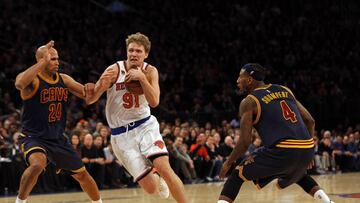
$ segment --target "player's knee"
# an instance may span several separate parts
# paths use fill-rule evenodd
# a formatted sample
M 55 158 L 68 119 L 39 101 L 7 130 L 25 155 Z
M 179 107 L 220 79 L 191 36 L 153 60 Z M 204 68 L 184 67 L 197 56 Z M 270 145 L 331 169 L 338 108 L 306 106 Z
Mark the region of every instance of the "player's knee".
M 89 177 L 87 176 L 90 176 L 86 170 L 81 172 L 80 172 L 73 175 L 72 176 L 79 182 L 85 182 Z
M 171 175 L 172 177 L 174 173 L 171 167 L 161 166 L 163 167 L 156 168 L 161 177 L 165 178 L 166 179 L 171 177 Z
M 39 174 L 44 170 L 46 165 L 40 162 L 35 162 L 29 165 L 31 166 L 28 167 L 32 174 Z
M 138 181 L 139 185 L 149 194 L 156 194 L 158 191 L 159 190 L 158 185 L 159 185 L 158 182 L 157 175 L 154 176 L 153 174 L 149 174 L 143 178 L 142 179 Z
M 171 177 L 174 173 L 169 163 L 167 158 L 165 157 L 161 157 L 157 158 L 154 165 L 158 173 L 163 177 Z
M 144 186 L 143 187 L 143 188 L 147 193 L 152 195 L 153 194 L 157 194 L 158 190 L 157 186 L 154 184 L 148 184 Z

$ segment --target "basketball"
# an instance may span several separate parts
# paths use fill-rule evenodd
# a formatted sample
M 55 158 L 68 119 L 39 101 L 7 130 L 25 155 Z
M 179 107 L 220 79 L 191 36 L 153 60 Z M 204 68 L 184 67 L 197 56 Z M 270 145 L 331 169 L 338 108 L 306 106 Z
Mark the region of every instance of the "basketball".
M 139 81 L 135 80 L 135 81 L 126 82 L 125 85 L 126 89 L 131 93 L 136 95 L 140 95 L 143 94 L 143 90 L 141 85 Z

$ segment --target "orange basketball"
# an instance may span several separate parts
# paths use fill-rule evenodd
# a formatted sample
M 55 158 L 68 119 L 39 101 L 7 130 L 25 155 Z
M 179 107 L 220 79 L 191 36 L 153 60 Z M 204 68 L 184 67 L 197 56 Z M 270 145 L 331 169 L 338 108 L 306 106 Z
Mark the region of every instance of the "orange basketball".
M 135 81 L 126 82 L 125 85 L 126 89 L 131 93 L 136 95 L 140 95 L 143 94 L 143 90 L 141 85 L 139 81 L 135 80 Z

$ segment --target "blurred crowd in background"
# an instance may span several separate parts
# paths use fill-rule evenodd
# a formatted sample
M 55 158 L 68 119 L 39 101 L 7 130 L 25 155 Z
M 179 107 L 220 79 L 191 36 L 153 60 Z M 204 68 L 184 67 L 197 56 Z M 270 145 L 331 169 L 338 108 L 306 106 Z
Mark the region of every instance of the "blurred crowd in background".
M 126 59 L 125 39 L 128 35 L 139 31 L 149 36 L 152 46 L 148 61 L 159 69 L 161 93 L 161 104 L 152 111 L 160 122 L 161 132 L 168 147 L 171 165 L 185 183 L 193 183 L 218 181 L 219 170 L 240 136 L 237 114 L 239 103 L 243 97 L 238 91 L 235 82 L 241 66 L 249 62 L 258 62 L 268 69 L 266 82 L 287 85 L 315 117 L 317 133 L 315 166 L 310 172 L 318 174 L 359 170 L 360 90 L 360 69 L 356 66 L 360 63 L 359 21 L 360 4 L 354 0 L 343 2 L 308 2 L 296 1 L 277 3 L 269 0 L 240 2 L 232 0 L 226 2 L 201 0 L 187 3 L 180 1 L 140 1 L 82 0 L 66 2 L 41 0 L 20 1 L 2 0 L 0 6 L 0 133 L 6 140 L 0 144 L 0 194 L 16 193 L 22 171 L 26 168 L 17 140 L 20 131 L 21 99 L 14 85 L 16 75 L 36 62 L 34 55 L 37 47 L 53 39 L 61 60 L 60 71 L 67 73 L 81 83 L 95 82 L 106 67 L 118 60 Z M 100 188 L 118 188 L 135 186 L 130 176 L 114 156 L 109 141 L 110 132 L 104 115 L 105 97 L 101 98 L 96 104 L 89 106 L 73 95 L 70 100 L 66 134 Z M 76 190 L 80 187 L 68 176 L 54 173 L 56 167 L 50 164 L 39 180 L 34 192 L 48 192 Z M 261 146 L 261 140 L 253 131 L 253 144 L 248 148 L 250 152 Z

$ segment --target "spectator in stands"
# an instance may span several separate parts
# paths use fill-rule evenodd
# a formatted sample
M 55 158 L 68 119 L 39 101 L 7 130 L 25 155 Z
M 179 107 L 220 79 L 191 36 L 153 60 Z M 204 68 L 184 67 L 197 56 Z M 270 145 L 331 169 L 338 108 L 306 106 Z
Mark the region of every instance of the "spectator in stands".
M 344 171 L 354 171 L 356 167 L 356 163 L 357 159 L 358 148 L 355 143 L 354 134 L 352 133 L 350 133 L 348 137 L 348 141 L 344 142 L 344 146 L 345 150 L 343 160 L 344 158 Z
M 194 163 L 197 176 L 198 177 L 202 179 L 205 179 L 207 174 L 208 169 L 207 167 L 209 163 L 210 159 L 210 157 L 207 150 L 205 146 L 206 141 L 206 137 L 204 133 L 200 133 L 197 137 L 196 139 L 196 143 L 191 145 L 190 148 L 190 155 Z
M 248 149 L 248 153 L 246 153 L 246 155 L 249 154 L 253 153 L 256 149 L 260 148 L 260 147 L 262 143 L 261 139 L 259 138 L 261 137 L 255 137 L 254 141 L 249 145 Z
M 335 167 L 336 171 L 340 171 L 343 170 L 343 155 L 345 151 L 345 148 L 343 142 L 343 137 L 341 135 L 337 135 L 339 136 L 336 136 L 336 140 L 333 144 L 333 148 L 332 155 L 334 157 L 335 161 Z
M 73 131 L 70 137 L 70 142 L 73 147 L 77 153 L 80 158 L 81 156 L 81 147 L 80 138 L 79 134 L 81 134 L 77 131 Z
M 127 173 L 123 167 L 121 162 L 117 159 L 113 152 L 111 143 L 108 143 L 107 147 L 104 148 L 105 161 L 105 176 L 104 183 L 111 188 L 123 188 L 127 186 L 132 180 L 131 176 Z
M 194 163 L 190 156 L 187 154 L 186 145 L 183 144 L 183 138 L 181 137 L 177 137 L 173 145 L 174 157 L 175 159 L 174 172 L 179 175 L 182 174 L 184 177 L 184 183 L 192 183 L 192 179 L 196 179 L 196 173 L 194 167 Z
M 219 155 L 218 149 L 215 144 L 215 139 L 213 135 L 210 135 L 207 139 L 205 146 L 207 150 L 210 157 L 210 162 L 208 168 L 210 168 L 208 172 L 207 173 L 206 180 L 210 182 L 213 181 L 218 181 L 219 179 L 219 174 L 223 163 L 223 159 L 222 156 Z
M 110 144 L 110 134 L 111 134 L 110 130 L 108 126 L 102 126 L 100 129 L 99 134 L 102 138 L 103 142 L 103 145 L 104 147 L 108 145 L 109 142 Z
M 103 152 L 101 155 L 100 151 L 103 149 L 99 150 L 94 144 L 93 136 L 90 134 L 86 134 L 84 138 L 84 143 L 81 149 L 82 159 L 82 160 L 90 174 L 93 177 L 99 188 L 102 188 L 103 184 L 103 175 L 104 157 Z M 100 139 L 95 143 L 99 144 L 99 141 L 101 138 L 99 135 L 100 138 L 97 139 Z
M 234 142 L 231 136 L 226 136 L 224 141 L 225 142 L 221 144 L 218 150 L 220 156 L 221 156 L 225 159 L 222 161 L 225 161 L 228 157 L 232 151 L 234 147 Z
M 333 151 L 333 150 L 330 139 L 329 137 L 324 137 L 321 141 L 319 145 L 318 151 L 319 151 L 321 165 L 320 163 L 320 169 L 326 172 L 333 169 L 335 170 L 335 165 L 332 153 Z

